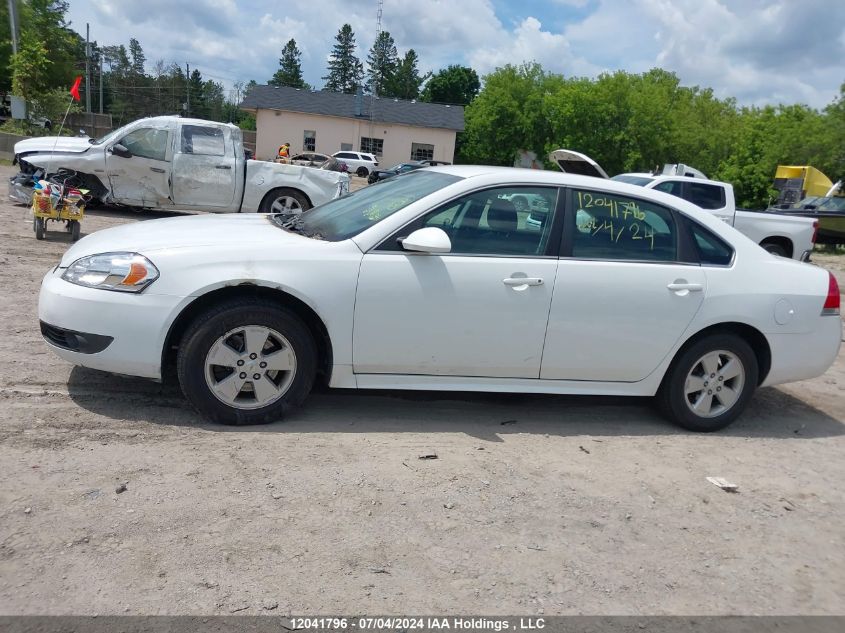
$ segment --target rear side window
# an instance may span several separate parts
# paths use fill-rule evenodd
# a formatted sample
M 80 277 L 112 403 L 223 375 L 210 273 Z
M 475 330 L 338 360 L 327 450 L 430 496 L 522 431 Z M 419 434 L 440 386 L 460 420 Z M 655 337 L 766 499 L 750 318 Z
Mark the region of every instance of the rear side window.
M 181 149 L 182 153 L 187 154 L 217 156 L 225 156 L 225 150 L 224 137 L 222 128 L 191 125 L 183 125 L 181 135 Z
M 572 190 L 574 217 L 572 257 L 584 259 L 643 261 L 659 261 L 672 262 L 677 260 L 677 228 L 671 211 L 646 200 L 588 190 Z
M 704 265 L 718 265 L 723 266 L 730 265 L 733 257 L 733 251 L 731 247 L 709 230 L 694 222 L 689 221 L 689 226 L 698 254 L 699 262 Z
M 724 207 L 726 202 L 724 188 L 716 185 L 690 182 L 689 186 L 687 199 L 703 209 L 718 209 Z

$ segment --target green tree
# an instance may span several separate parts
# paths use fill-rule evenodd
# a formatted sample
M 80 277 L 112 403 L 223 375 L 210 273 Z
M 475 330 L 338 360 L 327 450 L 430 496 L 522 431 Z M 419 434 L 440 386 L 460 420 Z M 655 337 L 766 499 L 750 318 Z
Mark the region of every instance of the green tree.
M 349 24 L 344 24 L 336 36 L 336 42 L 333 46 L 329 59 L 327 76 L 322 77 L 326 82 L 325 89 L 336 92 L 354 93 L 361 84 L 363 77 L 363 65 L 355 55 L 356 44 L 354 34 Z
M 517 149 L 531 150 L 542 156 L 551 134 L 545 103 L 548 94 L 553 94 L 559 90 L 562 78 L 545 72 L 537 63 L 515 66 L 509 65 L 499 69 L 485 77 L 485 88 L 465 110 L 466 131 L 462 140 L 461 159 L 466 162 L 500 165 L 513 165 Z
M 65 0 L 25 0 L 17 3 L 20 31 L 18 55 L 11 55 L 8 6 L 3 7 L 0 29 L 4 34 L 0 44 L 0 63 L 5 62 L 3 67 L 9 69 L 11 73 L 0 73 L 0 87 L 10 88 L 28 99 L 34 99 L 40 94 L 53 88 L 64 87 L 69 88 L 76 72 L 77 61 L 84 56 L 84 48 L 81 44 L 81 38 L 69 28 L 65 20 L 68 4 Z
M 304 81 L 301 66 L 301 52 L 296 43 L 295 39 L 291 38 L 285 45 L 282 50 L 282 55 L 279 61 L 280 68 L 275 73 L 268 84 L 275 86 L 286 86 L 304 89 L 310 86 Z
M 422 92 L 421 99 L 428 102 L 467 105 L 475 98 L 480 89 L 480 83 L 478 75 L 472 68 L 456 65 L 451 65 L 434 74 L 427 82 Z
M 4 2 L 0 2 L 0 92 L 6 92 L 10 90 L 12 77 L 10 66 L 12 50 L 11 36 L 9 26 L 10 23 L 8 9 L 8 3 Z
M 131 61 L 129 65 L 131 72 L 137 76 L 141 76 L 145 75 L 145 66 L 146 58 L 142 48 L 137 39 L 131 38 L 129 41 L 129 53 L 131 57 Z
M 371 48 L 367 58 L 368 69 L 367 74 L 369 90 L 377 95 L 392 96 L 389 92 L 389 88 L 396 72 L 398 64 L 398 56 L 395 42 L 388 31 L 382 31 L 378 35 Z
M 416 99 L 420 96 L 420 88 L 422 84 L 431 74 L 420 75 L 418 68 L 418 57 L 414 49 L 410 49 L 399 61 L 395 72 L 389 83 L 385 96 L 409 100 Z

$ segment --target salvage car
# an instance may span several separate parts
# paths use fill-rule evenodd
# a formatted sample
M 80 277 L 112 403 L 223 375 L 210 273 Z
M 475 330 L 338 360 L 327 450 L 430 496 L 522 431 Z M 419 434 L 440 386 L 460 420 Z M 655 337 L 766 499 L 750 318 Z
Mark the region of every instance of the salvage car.
M 366 181 L 370 184 L 404 173 L 429 166 L 421 162 L 413 162 L 400 163 L 384 170 L 375 170 L 371 171 Z
M 653 396 L 669 418 L 689 430 L 715 431 L 742 413 L 756 388 L 810 378 L 824 373 L 837 356 L 841 339 L 840 296 L 834 275 L 816 266 L 774 256 L 719 219 L 681 198 L 630 184 L 553 172 L 482 166 L 448 166 L 414 171 L 347 195 L 299 215 L 202 215 L 142 222 L 98 231 L 73 244 L 42 280 L 38 311 L 42 333 L 52 351 L 70 362 L 95 369 L 161 380 L 165 368 L 173 363 L 184 394 L 205 419 L 228 424 L 271 423 L 305 400 L 319 374 L 334 388 L 472 391 L 633 396 Z M 528 211 L 517 212 L 511 200 L 515 194 L 538 195 L 554 201 L 539 230 L 526 224 Z
M 343 173 L 245 159 L 241 129 L 234 125 L 172 116 L 141 119 L 99 138 L 40 137 L 17 142 L 14 147 L 14 163 L 19 164 L 24 177 L 38 172 L 55 173 L 61 169 L 77 172 L 79 186 L 89 190 L 92 196 L 103 203 L 143 209 L 162 210 L 180 209 L 216 212 L 278 212 L 297 213 L 348 192 L 349 176 Z M 10 185 L 10 195 L 15 188 L 19 195 L 21 178 L 19 174 Z
M 314 152 L 307 152 L 292 156 L 290 159 L 289 164 L 312 167 L 319 167 L 327 161 L 331 159 L 331 157 L 327 155 Z

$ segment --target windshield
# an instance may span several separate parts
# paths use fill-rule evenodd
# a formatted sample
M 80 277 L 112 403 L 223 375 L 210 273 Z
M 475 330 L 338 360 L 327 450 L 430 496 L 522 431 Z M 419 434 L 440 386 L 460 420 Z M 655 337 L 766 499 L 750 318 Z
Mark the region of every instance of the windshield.
M 615 176 L 610 180 L 641 186 L 646 186 L 654 180 L 652 178 L 630 175 L 623 174 Z
M 97 139 L 89 139 L 89 142 L 93 145 L 99 145 L 104 143 L 115 137 L 125 129 L 122 127 L 107 134 Z
M 317 237 L 330 241 L 340 241 L 355 236 L 396 212 L 434 192 L 444 188 L 460 180 L 457 176 L 435 172 L 415 171 L 362 189 L 314 208 L 302 214 L 296 223 L 296 229 L 306 235 Z M 286 219 L 281 217 L 282 223 Z
M 829 197 L 831 198 L 822 199 L 823 201 L 818 204 L 817 208 L 820 210 L 829 210 L 840 211 L 845 210 L 845 197 Z

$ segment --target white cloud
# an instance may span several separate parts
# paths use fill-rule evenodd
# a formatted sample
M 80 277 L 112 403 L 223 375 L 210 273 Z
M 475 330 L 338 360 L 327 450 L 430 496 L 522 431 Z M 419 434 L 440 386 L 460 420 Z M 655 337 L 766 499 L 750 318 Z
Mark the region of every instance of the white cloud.
M 504 64 L 536 60 L 550 71 L 587 76 L 619 69 L 638 73 L 657 65 L 677 73 L 685 85 L 711 86 L 721 97 L 734 96 L 742 103 L 806 102 L 818 108 L 832 101 L 845 77 L 845 2 L 822 0 L 622 0 L 550 0 L 519 5 L 503 4 L 503 0 L 414 0 L 384 0 L 383 27 L 392 33 L 401 54 L 411 47 L 419 53 L 421 70 L 436 70 L 452 63 L 472 65 L 482 74 Z M 320 88 L 326 69 L 325 61 L 340 25 L 348 21 L 356 34 L 359 57 L 364 61 L 376 31 L 376 2 L 267 0 L 146 0 L 142 3 L 119 0 L 72 0 L 69 16 L 83 34 L 85 21 L 91 22 L 92 37 L 102 44 L 127 44 L 130 36 L 139 39 L 151 66 L 157 59 L 198 67 L 205 75 L 230 85 L 237 80 L 267 81 L 276 70 L 282 46 L 293 36 L 302 51 L 305 79 Z M 507 19 L 497 14 L 496 7 L 507 9 Z
M 565 35 L 543 30 L 541 22 L 533 17 L 526 17 L 510 34 L 501 28 L 499 36 L 495 42 L 478 48 L 470 52 L 469 57 L 470 65 L 483 74 L 506 64 L 516 64 L 535 61 L 542 65 L 545 70 L 571 75 L 595 75 L 600 69 L 586 60 L 575 56 L 571 49 L 570 43 Z

